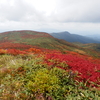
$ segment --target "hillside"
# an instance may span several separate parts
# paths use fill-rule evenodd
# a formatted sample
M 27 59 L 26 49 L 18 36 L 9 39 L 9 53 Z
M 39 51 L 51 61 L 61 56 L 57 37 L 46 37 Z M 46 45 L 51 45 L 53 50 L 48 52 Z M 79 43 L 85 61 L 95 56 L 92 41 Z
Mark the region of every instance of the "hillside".
M 100 43 L 89 43 L 87 44 L 77 43 L 78 42 L 74 43 L 76 45 L 86 49 L 90 49 L 95 51 L 100 52 Z
M 98 41 L 94 39 L 88 37 L 75 34 L 70 34 L 70 33 L 66 31 L 64 32 L 56 33 L 52 33 L 50 34 L 56 38 L 61 39 L 63 39 L 69 42 L 74 42 L 87 43 L 100 43 L 100 41 Z
M 11 32 L 5 32 L 0 34 L 0 100 L 99 100 L 100 98 L 100 53 L 94 51 L 89 49 L 85 49 L 79 46 L 82 45 L 77 46 L 71 43 L 67 42 L 63 40 L 57 39 L 46 33 L 41 32 L 29 31 L 13 31 Z
M 32 31 L 13 31 L 9 32 L 5 32 L 0 34 L 0 45 L 1 49 L 2 47 L 7 49 L 8 48 L 12 47 L 13 48 L 15 46 L 19 45 L 19 49 L 20 49 L 22 48 L 20 47 L 25 45 L 27 47 L 25 48 L 30 48 L 31 46 L 35 46 L 44 48 L 49 49 L 68 49 L 72 50 L 71 49 L 75 48 L 75 45 L 72 44 L 68 42 L 66 42 L 62 40 L 57 39 L 47 33 Z
M 91 55 L 96 56 L 100 55 L 96 52 L 94 53 L 93 51 L 86 49 L 83 48 L 79 46 L 73 44 L 64 40 L 59 39 L 55 38 L 49 34 L 47 33 L 41 32 L 31 31 L 25 30 L 21 30 L 23 31 L 12 31 L 8 32 L 0 33 L 0 49 L 23 49 L 21 50 L 28 49 L 33 47 L 37 48 L 52 49 L 61 50 L 63 52 L 67 50 L 77 52 L 83 54 Z
M 87 33 L 86 37 L 87 37 L 98 40 L 99 42 L 100 40 L 100 34 L 94 34 L 88 35 Z
M 29 48 L 33 46 L 40 47 L 48 49 L 58 49 L 63 50 L 61 49 L 65 50 L 63 49 L 67 50 L 65 49 L 70 50 L 72 50 L 76 48 L 76 45 L 74 45 L 70 43 L 63 40 L 62 40 L 55 38 L 47 33 L 32 31 L 13 31 L 9 32 L 5 32 L 0 34 L 0 48 L 6 48 L 4 49 L 13 48 L 23 49 L 24 48 L 20 48 L 23 47 L 25 48 L 26 45 L 26 48 Z
M 60 52 L 50 50 L 44 52 L 38 49 L 32 48 L 26 51 L 22 51 L 13 49 L 7 50 L 0 50 L 0 100 L 75 100 L 73 99 L 78 100 L 78 99 L 83 100 L 99 100 L 100 98 L 100 61 L 99 59 L 95 59 L 91 57 L 78 54 L 78 53 L 66 51 L 66 55 Z

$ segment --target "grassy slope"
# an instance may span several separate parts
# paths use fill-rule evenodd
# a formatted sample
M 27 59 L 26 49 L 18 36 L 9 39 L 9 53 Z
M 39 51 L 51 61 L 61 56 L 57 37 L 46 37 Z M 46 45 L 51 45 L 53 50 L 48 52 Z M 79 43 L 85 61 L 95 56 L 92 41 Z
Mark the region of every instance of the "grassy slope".
M 72 43 L 66 42 L 62 40 L 57 39 L 46 33 L 31 31 L 11 31 L 13 32 L 8 32 L 0 34 L 0 41 L 3 42 L 7 42 L 18 43 L 28 45 L 33 45 L 38 46 L 43 48 L 52 49 L 60 49 L 60 50 L 64 49 L 73 50 L 75 47 L 76 49 L 75 45 L 70 44 Z
M 84 48 L 86 49 L 90 49 L 95 51 L 100 52 L 100 43 L 90 43 L 86 44 L 78 43 L 74 43 L 74 44 Z
M 56 65 L 51 66 L 51 67 L 45 63 L 42 62 L 44 62 L 43 53 L 40 54 L 40 56 L 36 54 L 35 56 L 33 52 L 33 55 L 19 55 L 15 56 L 11 55 L 0 55 L 0 78 L 2 79 L 0 83 L 0 99 L 3 100 L 41 100 L 40 96 L 43 99 L 50 100 L 79 100 L 77 99 L 84 100 L 99 100 L 100 98 L 100 91 L 98 89 L 86 86 L 87 83 L 77 82 L 79 81 L 74 80 L 74 76 L 77 76 L 72 73 L 71 74 L 71 70 L 64 71 L 64 70 L 56 68 Z M 97 53 L 92 53 L 92 51 L 89 51 L 82 48 L 74 45 L 63 40 L 56 39 L 49 35 L 44 33 L 41 34 L 41 33 L 30 31 L 19 31 L 15 32 L 11 32 L 0 34 L 0 41 L 6 43 L 6 42 L 19 43 L 34 45 L 45 48 L 54 49 L 66 50 L 70 50 L 78 52 L 82 54 L 87 54 L 87 53 L 91 54 L 91 53 L 95 55 Z M 68 69 L 65 63 L 63 61 L 62 63 L 58 63 L 59 66 L 59 64 L 63 67 Z M 52 62 L 53 61 L 56 63 L 55 60 L 50 60 L 48 60 Z M 57 59 L 59 57 L 59 53 L 58 55 Z M 62 58 L 62 53 L 60 59 Z M 80 58 L 81 60 L 81 56 L 79 56 Z M 65 55 L 64 53 L 63 57 Z M 72 64 L 74 65 L 76 62 L 75 63 Z M 66 58 L 65 56 L 64 59 Z M 84 63 L 83 64 L 85 67 Z M 76 61 L 76 57 L 75 60 Z
M 31 31 L 11 31 L 13 32 L 9 32 L 1 34 L 0 35 L 0 40 L 1 42 L 12 41 L 14 43 L 22 43 L 31 45 L 35 45 L 46 48 L 54 48 L 54 50 L 57 46 L 58 48 L 58 45 L 65 46 L 66 44 L 66 48 L 68 45 L 70 48 L 71 43 L 67 43 L 67 42 L 63 44 L 63 41 L 60 40 L 55 38 L 50 35 L 46 33 Z M 74 48 L 74 45 L 73 46 Z
M 67 42 L 63 40 L 57 39 L 46 33 L 33 31 L 12 31 L 8 32 L 5 32 L 0 34 L 0 42 L 6 44 L 4 45 L 9 45 L 6 43 L 17 43 L 21 44 L 28 45 L 36 46 L 48 49 L 56 49 L 64 51 L 66 50 L 73 51 L 83 54 L 87 54 L 91 55 L 98 56 L 98 53 L 95 52 L 95 53 L 90 50 L 85 49 L 81 47 L 75 45 L 71 43 Z

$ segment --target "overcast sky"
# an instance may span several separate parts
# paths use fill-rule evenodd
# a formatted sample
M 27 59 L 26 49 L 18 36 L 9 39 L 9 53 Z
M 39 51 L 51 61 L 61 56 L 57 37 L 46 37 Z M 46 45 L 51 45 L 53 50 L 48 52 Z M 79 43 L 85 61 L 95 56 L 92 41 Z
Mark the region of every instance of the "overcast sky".
M 100 34 L 100 0 L 0 0 L 0 32 L 10 31 L 15 30 L 31 30 L 49 32 L 55 32 L 68 31 L 71 33 L 86 35 L 87 34 Z

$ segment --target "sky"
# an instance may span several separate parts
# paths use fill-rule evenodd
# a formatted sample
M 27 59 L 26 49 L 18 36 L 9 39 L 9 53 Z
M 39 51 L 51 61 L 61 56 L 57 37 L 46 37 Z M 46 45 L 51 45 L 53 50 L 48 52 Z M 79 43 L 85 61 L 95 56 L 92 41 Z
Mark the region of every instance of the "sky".
M 0 0 L 0 32 L 10 31 L 19 30 L 30 30 L 46 32 L 50 33 L 54 32 L 58 32 L 67 31 L 74 34 L 87 35 L 96 34 L 100 34 L 100 0 Z

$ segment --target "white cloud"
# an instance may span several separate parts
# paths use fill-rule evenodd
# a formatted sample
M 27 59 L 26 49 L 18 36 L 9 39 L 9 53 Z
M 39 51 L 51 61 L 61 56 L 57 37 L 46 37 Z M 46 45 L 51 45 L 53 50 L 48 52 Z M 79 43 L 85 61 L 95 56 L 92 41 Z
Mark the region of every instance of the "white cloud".
M 61 0 L 63 1 L 59 0 L 57 1 L 59 1 L 54 12 L 52 13 L 51 17 L 56 19 L 54 19 L 54 20 L 62 22 L 100 22 L 100 12 L 99 14 L 100 4 L 99 6 L 100 2 L 99 0 Z
M 67 30 L 74 33 L 78 32 L 80 35 L 80 32 L 85 32 L 86 35 L 86 32 L 93 33 L 94 32 L 100 33 L 100 15 L 99 11 L 100 7 L 100 0 L 0 0 L 0 31 L 13 30 L 24 30 L 22 29 L 31 30 L 51 30 L 49 31 L 56 30 L 63 31 Z

